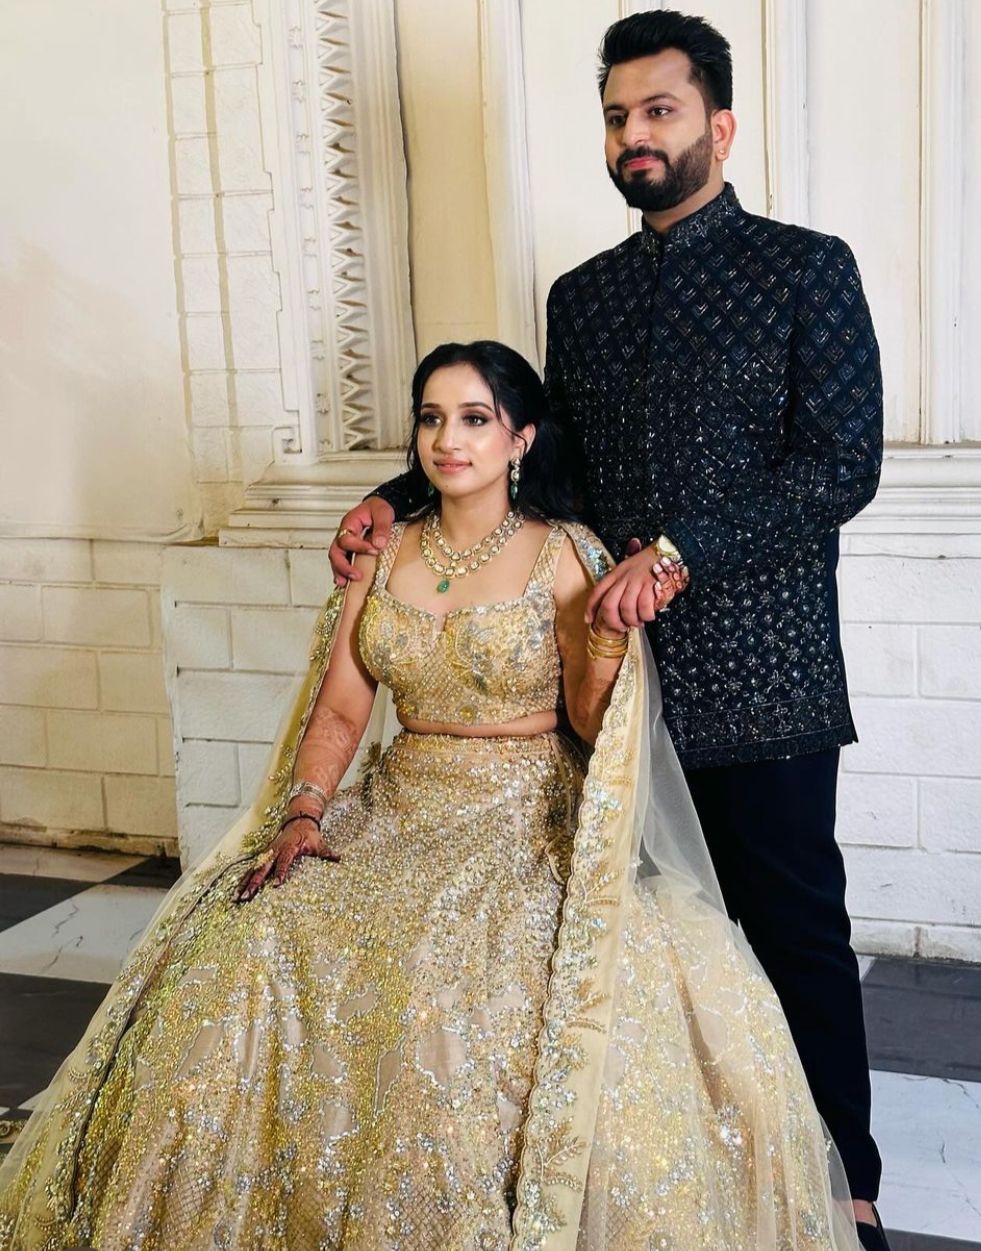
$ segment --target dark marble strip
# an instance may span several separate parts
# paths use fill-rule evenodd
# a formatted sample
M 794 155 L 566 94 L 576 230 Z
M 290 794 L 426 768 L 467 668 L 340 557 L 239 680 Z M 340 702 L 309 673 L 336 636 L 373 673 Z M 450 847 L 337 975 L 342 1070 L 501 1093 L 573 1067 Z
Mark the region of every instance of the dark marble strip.
M 98 883 L 72 879 L 20 874 L 1 873 L 0 878 L 0 930 L 5 930 L 74 896 L 82 893 Z
M 105 984 L 0 972 L 0 1003 L 4 1004 L 0 1018 L 0 1106 L 16 1108 L 45 1089 L 61 1063 L 78 1041 L 109 988 Z
M 981 1243 L 950 1239 L 923 1234 L 904 1232 L 887 1231 L 891 1251 L 981 1251 Z
M 116 886 L 145 886 L 168 889 L 177 881 L 181 874 L 180 860 L 173 857 L 156 857 L 147 859 L 107 879 L 104 884 Z
M 873 1069 L 958 1080 L 981 1081 L 981 968 L 975 965 L 878 958 L 867 975 L 862 986 L 871 1065 Z

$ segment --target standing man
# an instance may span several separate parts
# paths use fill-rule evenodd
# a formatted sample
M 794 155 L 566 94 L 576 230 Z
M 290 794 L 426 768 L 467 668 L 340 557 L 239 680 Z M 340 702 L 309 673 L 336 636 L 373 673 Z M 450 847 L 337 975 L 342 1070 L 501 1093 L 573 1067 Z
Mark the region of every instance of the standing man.
M 833 835 L 839 747 L 855 740 L 840 644 L 835 578 L 839 527 L 872 499 L 881 463 L 882 399 L 877 345 L 854 258 L 842 240 L 744 212 L 722 169 L 735 135 L 730 45 L 709 23 L 668 10 L 628 16 L 605 32 L 600 78 L 609 175 L 627 202 L 643 212 L 643 230 L 558 279 L 549 294 L 546 380 L 552 404 L 581 445 L 591 523 L 621 563 L 597 585 L 589 607 L 598 628 L 615 631 L 647 624 L 661 678 L 665 713 L 733 919 L 738 919 L 781 1000 L 817 1103 L 845 1163 L 864 1248 L 881 1251 L 888 1246 L 874 1210 L 882 1165 L 870 1131 L 870 1085 L 859 977 L 845 905 L 845 869 Z M 418 506 L 397 478 L 346 516 L 330 557 L 339 581 L 349 575 L 348 554 L 385 541 L 393 514 Z

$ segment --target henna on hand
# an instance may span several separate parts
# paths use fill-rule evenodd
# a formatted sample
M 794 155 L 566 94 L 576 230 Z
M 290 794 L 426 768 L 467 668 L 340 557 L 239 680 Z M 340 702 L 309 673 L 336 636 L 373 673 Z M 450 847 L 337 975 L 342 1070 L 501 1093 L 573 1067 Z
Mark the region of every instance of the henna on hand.
M 333 708 L 315 706 L 297 752 L 293 776 L 314 783 L 328 795 L 333 795 L 356 752 L 360 738 L 360 728 Z
M 310 815 L 283 828 L 254 866 L 248 870 L 240 881 L 234 898 L 237 903 L 249 902 L 271 879 L 275 886 L 282 885 L 295 861 L 304 856 L 312 856 L 338 863 L 341 858 L 331 850 L 321 834 L 318 821 Z

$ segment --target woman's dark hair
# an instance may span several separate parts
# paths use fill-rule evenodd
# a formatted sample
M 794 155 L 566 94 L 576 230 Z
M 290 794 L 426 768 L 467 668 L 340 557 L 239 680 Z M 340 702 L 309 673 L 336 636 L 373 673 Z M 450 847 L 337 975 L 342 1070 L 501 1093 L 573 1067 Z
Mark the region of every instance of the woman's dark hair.
M 419 363 L 412 381 L 412 424 L 407 456 L 411 493 L 416 499 L 427 494 L 428 481 L 418 456 L 418 436 L 425 385 L 436 370 L 461 363 L 472 367 L 483 380 L 492 394 L 497 417 L 518 432 L 530 423 L 536 431 L 531 447 L 523 454 L 515 508 L 543 520 L 577 520 L 575 501 L 580 495 L 578 465 L 573 446 L 551 412 L 543 383 L 527 360 L 516 351 L 497 341 L 481 340 L 466 344 L 450 342 L 436 347 Z M 435 499 L 420 510 L 420 514 L 435 508 Z
M 687 56 L 691 64 L 691 80 L 697 84 L 705 100 L 707 111 L 732 108 L 732 62 L 730 44 L 715 28 L 702 18 L 683 14 L 672 10 L 658 10 L 634 14 L 615 23 L 606 30 L 600 49 L 599 88 L 602 98 L 612 66 L 655 54 L 668 49 L 677 49 Z

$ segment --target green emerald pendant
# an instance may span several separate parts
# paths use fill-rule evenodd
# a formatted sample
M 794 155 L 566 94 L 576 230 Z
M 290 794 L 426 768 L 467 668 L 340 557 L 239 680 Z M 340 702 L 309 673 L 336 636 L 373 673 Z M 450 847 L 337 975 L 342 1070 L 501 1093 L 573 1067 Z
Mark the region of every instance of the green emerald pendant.
M 449 590 L 451 584 L 449 578 L 445 577 L 440 580 L 436 587 L 436 591 L 439 593 L 443 593 Z

